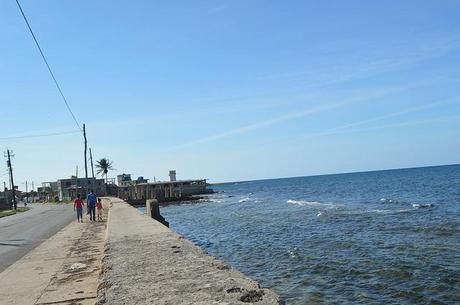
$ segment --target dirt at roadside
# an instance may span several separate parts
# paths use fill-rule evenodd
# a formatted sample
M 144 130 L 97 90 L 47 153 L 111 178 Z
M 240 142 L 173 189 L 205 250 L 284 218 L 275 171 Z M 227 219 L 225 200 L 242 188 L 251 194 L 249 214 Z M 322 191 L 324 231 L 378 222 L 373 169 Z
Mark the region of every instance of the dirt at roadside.
M 88 215 L 84 215 L 84 223 L 74 221 L 9 267 L 0 274 L 0 305 L 7 305 L 37 305 L 53 304 L 94 305 L 96 301 L 102 259 L 106 240 L 108 201 L 104 200 L 103 222 L 90 222 Z
M 72 238 L 72 244 L 69 248 L 66 256 L 63 260 L 61 268 L 53 277 L 36 304 L 67 304 L 78 305 L 95 304 L 97 295 L 98 280 L 99 276 L 105 243 L 107 213 L 109 206 L 109 200 L 104 200 L 103 221 L 90 222 L 88 215 L 84 215 L 84 222 L 75 224 L 79 227 L 80 234 Z

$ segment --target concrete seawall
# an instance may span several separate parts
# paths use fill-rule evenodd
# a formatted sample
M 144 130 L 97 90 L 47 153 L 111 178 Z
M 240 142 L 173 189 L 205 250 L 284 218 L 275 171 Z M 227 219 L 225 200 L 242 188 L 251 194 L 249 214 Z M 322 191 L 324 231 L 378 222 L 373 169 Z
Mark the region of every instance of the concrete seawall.
M 109 212 L 107 232 L 107 242 L 101 276 L 101 282 L 98 293 L 98 304 L 246 304 L 251 303 L 263 305 L 281 304 L 279 297 L 270 290 L 260 288 L 258 283 L 248 278 L 243 274 L 215 258 L 208 255 L 198 247 L 153 219 L 141 214 L 134 208 L 117 198 L 111 198 L 112 203 Z

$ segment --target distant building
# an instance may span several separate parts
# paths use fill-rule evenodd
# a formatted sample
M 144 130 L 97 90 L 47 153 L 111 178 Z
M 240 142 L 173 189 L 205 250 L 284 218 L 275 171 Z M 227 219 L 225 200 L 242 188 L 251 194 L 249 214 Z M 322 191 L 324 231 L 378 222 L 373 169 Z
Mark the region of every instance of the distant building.
M 6 210 L 11 208 L 12 200 L 12 191 L 5 188 L 3 191 L 0 191 L 0 210 Z
M 144 179 L 144 177 L 142 176 L 140 176 L 135 180 L 135 184 L 148 183 L 149 179 Z
M 50 202 L 56 200 L 54 199 L 59 197 L 58 188 L 58 182 L 43 182 L 41 187 L 37 187 L 37 194 L 39 198 L 40 201 Z
M 195 195 L 212 193 L 212 190 L 207 188 L 208 185 L 205 179 L 201 179 L 197 180 L 183 180 L 172 182 L 167 181 L 163 182 L 144 183 L 121 187 L 118 188 L 118 197 L 129 200 L 135 200 L 156 199 L 161 202 L 179 200 Z
M 162 202 L 168 201 L 183 200 L 196 195 L 212 193 L 212 189 L 208 189 L 208 185 L 205 179 L 185 180 L 176 180 L 176 170 L 170 170 L 169 173 L 170 181 L 158 181 L 150 182 L 142 177 L 140 177 L 136 180 L 131 180 L 131 175 L 125 174 L 117 176 L 119 177 L 118 197 L 129 200 L 135 200 L 156 199 Z
M 59 200 L 63 201 L 67 201 L 76 198 L 77 194 L 80 194 L 83 198 L 86 197 L 86 193 L 92 189 L 97 196 L 105 196 L 107 193 L 106 185 L 104 179 L 88 178 L 78 178 L 74 176 L 68 179 L 61 179 L 57 181 L 57 188 L 58 192 Z
M 123 173 L 123 174 L 117 176 L 117 183 L 119 187 L 134 185 L 142 183 L 148 183 L 148 180 L 150 179 L 146 179 L 142 176 L 139 176 L 136 180 L 132 180 L 131 178 L 131 174 L 127 174 Z
M 131 174 L 127 174 L 123 173 L 123 174 L 117 176 L 117 182 L 118 186 L 123 186 L 130 185 L 132 181 L 131 178 Z
M 5 187 L 2 192 L 1 190 L 0 193 L 0 210 L 3 209 L 9 209 L 12 207 L 13 203 L 13 194 L 12 190 Z M 14 193 L 16 200 L 17 203 L 22 195 L 22 192 L 18 190 L 18 186 L 14 186 L 15 191 Z
M 171 182 L 175 182 L 176 180 L 176 170 L 170 170 L 169 173 L 170 180 Z

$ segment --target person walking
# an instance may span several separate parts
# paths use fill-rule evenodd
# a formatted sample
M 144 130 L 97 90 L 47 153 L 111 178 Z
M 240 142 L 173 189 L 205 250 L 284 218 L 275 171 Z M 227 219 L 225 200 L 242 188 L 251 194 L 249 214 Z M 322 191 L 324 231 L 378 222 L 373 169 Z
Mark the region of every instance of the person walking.
M 96 204 L 97 212 L 97 217 L 98 221 L 102 221 L 102 212 L 103 208 L 101 200 L 101 198 L 98 198 L 98 200 Z
M 80 194 L 78 194 L 77 197 L 74 202 L 74 212 L 76 209 L 77 213 L 77 222 L 83 222 L 83 209 L 84 203 L 82 199 Z
M 96 221 L 96 217 L 95 212 L 97 199 L 95 194 L 94 194 L 92 190 L 91 190 L 87 197 L 87 204 L 89 209 L 90 219 L 92 221 Z

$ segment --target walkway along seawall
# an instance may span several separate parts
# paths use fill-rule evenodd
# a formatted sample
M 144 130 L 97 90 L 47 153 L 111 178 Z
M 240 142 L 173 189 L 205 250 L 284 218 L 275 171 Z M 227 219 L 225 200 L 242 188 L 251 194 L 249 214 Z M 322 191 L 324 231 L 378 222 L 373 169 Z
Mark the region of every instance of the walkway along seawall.
M 101 280 L 98 292 L 98 304 L 246 304 L 251 303 L 263 305 L 267 304 L 283 304 L 279 297 L 269 289 L 260 288 L 259 284 L 221 261 L 207 254 L 201 249 L 160 223 L 140 213 L 135 208 L 118 198 L 111 198 L 107 231 L 107 242 L 102 265 Z

